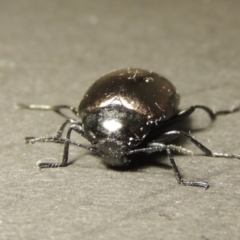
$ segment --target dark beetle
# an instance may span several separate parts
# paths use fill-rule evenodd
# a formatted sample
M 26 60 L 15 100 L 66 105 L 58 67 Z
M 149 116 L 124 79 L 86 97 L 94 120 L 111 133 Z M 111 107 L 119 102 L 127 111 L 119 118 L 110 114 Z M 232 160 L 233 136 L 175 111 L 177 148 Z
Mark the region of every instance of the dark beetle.
M 37 163 L 40 168 L 66 167 L 68 163 L 69 147 L 70 144 L 85 148 L 91 151 L 95 151 L 101 155 L 105 163 L 110 166 L 121 166 L 128 165 L 131 160 L 131 155 L 138 153 L 166 152 L 173 168 L 176 177 L 179 184 L 193 186 L 208 188 L 209 184 L 205 182 L 198 182 L 184 181 L 176 165 L 172 155 L 172 151 L 177 151 L 187 155 L 190 151 L 179 146 L 172 145 L 167 143 L 173 139 L 182 136 L 188 139 L 193 143 L 208 156 L 214 157 L 233 158 L 240 158 L 240 155 L 218 153 L 214 153 L 207 148 L 187 133 L 178 130 L 163 132 L 169 126 L 184 119 L 197 109 L 202 109 L 207 112 L 213 121 L 217 115 L 229 114 L 238 111 L 239 107 L 229 111 L 219 111 L 214 113 L 211 109 L 205 106 L 199 105 L 192 106 L 185 110 L 179 112 L 178 108 L 180 97 L 172 83 L 166 79 L 153 72 L 140 69 L 129 68 L 115 71 L 105 75 L 96 81 L 88 90 L 81 101 L 78 109 L 70 106 L 62 105 L 53 106 L 39 105 L 27 105 L 19 104 L 19 107 L 23 108 L 39 110 L 51 110 L 63 116 L 65 116 L 62 112 L 63 109 L 70 109 L 80 120 L 67 119 L 62 125 L 54 137 L 39 137 L 41 138 L 29 137 L 25 138 L 27 143 L 44 142 L 49 142 L 64 143 L 64 147 L 63 158 L 61 164 L 49 163 Z M 70 137 L 73 130 L 88 140 L 92 144 L 88 146 L 73 142 Z M 62 138 L 63 131 L 68 124 L 70 125 L 67 131 L 66 137 Z

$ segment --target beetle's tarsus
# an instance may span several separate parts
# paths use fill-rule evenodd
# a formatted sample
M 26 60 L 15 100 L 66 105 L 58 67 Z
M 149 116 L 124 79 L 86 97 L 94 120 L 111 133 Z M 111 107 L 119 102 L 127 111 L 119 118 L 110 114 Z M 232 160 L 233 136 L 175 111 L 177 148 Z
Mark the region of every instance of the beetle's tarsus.
M 212 153 L 213 158 L 214 157 L 221 158 L 233 158 L 240 159 L 240 155 L 238 154 L 223 153 Z
M 181 180 L 183 181 L 177 182 L 181 185 L 188 186 L 201 187 L 205 188 L 206 191 L 210 186 L 207 182 L 197 182 L 185 181 Z
M 67 165 L 68 164 L 56 163 L 47 163 L 37 162 L 37 165 L 40 170 L 44 168 L 51 168 L 66 167 Z

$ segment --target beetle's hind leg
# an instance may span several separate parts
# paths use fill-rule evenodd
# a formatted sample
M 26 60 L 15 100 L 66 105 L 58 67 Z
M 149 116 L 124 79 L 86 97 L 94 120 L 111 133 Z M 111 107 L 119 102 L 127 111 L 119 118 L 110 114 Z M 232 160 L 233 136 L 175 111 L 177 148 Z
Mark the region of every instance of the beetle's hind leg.
M 32 104 L 28 105 L 24 104 L 17 104 L 17 107 L 20 109 L 38 110 L 49 111 L 53 111 L 62 116 L 66 118 L 68 118 L 63 112 L 62 114 L 62 110 L 67 109 L 71 111 L 74 115 L 78 116 L 78 112 L 76 108 L 71 106 L 65 105 L 57 105 L 53 106 L 47 105 L 38 105 Z
M 212 119 L 210 120 L 214 120 L 220 115 L 225 115 L 234 113 L 240 111 L 240 106 L 234 108 L 229 110 L 223 110 L 214 112 L 212 109 L 206 106 L 202 105 L 193 105 L 186 109 L 181 111 L 174 116 L 169 120 L 170 122 L 173 121 L 173 122 L 178 121 L 184 118 L 185 118 L 190 115 L 197 109 L 201 109 L 205 111 L 209 116 Z

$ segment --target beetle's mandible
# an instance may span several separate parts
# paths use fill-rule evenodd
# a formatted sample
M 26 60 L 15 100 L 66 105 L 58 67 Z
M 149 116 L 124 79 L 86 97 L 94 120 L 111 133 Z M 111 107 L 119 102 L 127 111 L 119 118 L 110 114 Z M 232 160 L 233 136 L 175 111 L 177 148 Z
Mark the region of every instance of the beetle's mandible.
M 57 132 L 55 136 L 49 137 L 25 137 L 26 143 L 47 142 L 52 142 L 64 144 L 63 158 L 61 163 L 38 163 L 39 168 L 45 168 L 64 167 L 68 165 L 69 145 L 75 145 L 96 152 L 101 155 L 104 162 L 110 166 L 126 166 L 131 162 L 131 158 L 134 154 L 141 153 L 166 152 L 171 164 L 178 183 L 184 185 L 208 188 L 209 184 L 205 182 L 184 181 L 175 163 L 172 153 L 174 151 L 179 151 L 183 154 L 190 153 L 187 149 L 168 143 L 173 139 L 181 136 L 189 140 L 194 144 L 206 155 L 211 157 L 234 158 L 240 159 L 240 155 L 225 153 L 214 153 L 186 132 L 177 130 L 165 131 L 166 127 L 171 127 L 174 123 L 182 121 L 197 109 L 203 109 L 213 121 L 219 115 L 230 114 L 239 111 L 239 107 L 230 110 L 214 112 L 209 107 L 201 105 L 194 105 L 184 110 L 178 110 L 179 102 L 180 98 L 173 84 L 163 77 L 154 72 L 136 68 L 128 68 L 111 72 L 98 79 L 88 90 L 77 108 L 66 105 L 58 105 L 54 106 L 44 105 L 31 105 L 19 104 L 20 108 L 39 110 L 50 110 L 66 117 L 62 110 L 69 109 L 79 120 L 67 118 Z M 74 130 L 91 143 L 88 145 L 84 145 L 71 140 L 71 134 Z M 66 136 L 62 137 L 64 131 L 67 126 Z

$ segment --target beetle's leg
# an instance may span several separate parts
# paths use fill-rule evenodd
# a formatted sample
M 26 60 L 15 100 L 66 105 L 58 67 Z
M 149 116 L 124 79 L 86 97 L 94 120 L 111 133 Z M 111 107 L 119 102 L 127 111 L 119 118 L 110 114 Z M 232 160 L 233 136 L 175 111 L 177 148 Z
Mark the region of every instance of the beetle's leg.
M 62 161 L 61 163 L 38 163 L 38 166 L 41 170 L 41 168 L 51 168 L 62 167 L 66 167 L 68 163 L 69 148 L 70 142 L 71 141 L 65 141 L 64 146 Z M 72 124 L 69 128 L 66 135 L 66 139 L 69 140 L 70 140 L 70 138 L 72 131 L 73 130 L 77 132 L 79 132 L 78 127 L 76 124 Z M 81 146 L 83 146 L 82 144 Z
M 174 174 L 179 184 L 187 186 L 204 187 L 206 189 L 208 189 L 209 188 L 209 184 L 206 182 L 196 182 L 188 181 L 184 181 L 179 171 L 177 166 L 171 153 L 171 151 L 169 147 L 167 147 L 166 150 L 167 154 L 174 171 Z
M 19 104 L 16 106 L 20 109 L 25 109 L 36 110 L 53 111 L 62 116 L 66 118 L 68 118 L 61 110 L 65 109 L 69 109 L 74 115 L 78 116 L 78 112 L 76 108 L 71 106 L 65 105 L 58 105 L 54 106 L 46 105 L 37 105 L 33 104 L 27 105 L 23 104 Z
M 171 150 L 179 151 L 179 148 L 175 148 L 178 146 L 172 145 L 167 145 L 160 143 L 150 143 L 148 148 L 137 149 L 129 151 L 127 155 L 142 152 L 146 153 L 161 152 L 164 150 L 166 151 L 171 164 L 174 171 L 174 174 L 176 178 L 178 183 L 182 185 L 190 186 L 203 187 L 206 189 L 210 186 L 209 185 L 207 182 L 200 182 L 184 181 L 179 171 L 177 166 L 171 153 Z M 182 147 L 181 152 L 185 154 L 189 154 L 190 152 L 190 151 Z
M 167 144 L 166 146 L 173 151 L 180 153 L 180 154 L 189 155 L 193 156 L 193 151 L 182 147 L 183 146 L 179 146 L 172 144 Z M 153 143 L 149 143 L 148 146 L 151 147 L 158 146 L 159 144 L 159 142 L 151 142 Z
M 74 124 L 78 125 L 78 129 L 76 131 L 83 136 L 84 136 L 84 132 L 82 126 L 80 122 L 72 119 L 67 119 L 61 126 L 58 130 L 56 134 L 53 138 L 57 139 L 62 137 L 63 132 L 67 125 L 68 124 Z M 28 143 L 28 140 L 35 139 L 35 137 L 26 137 L 24 138 L 26 143 Z
M 64 130 L 68 124 L 71 124 L 75 122 L 75 120 L 69 119 L 67 119 L 61 126 L 58 130 L 56 136 L 56 137 L 60 138 L 62 135 Z
M 180 118 L 184 118 L 190 115 L 197 109 L 201 109 L 208 113 L 209 116 L 213 121 L 216 117 L 216 113 L 213 112 L 213 110 L 206 106 L 200 105 L 193 105 L 195 106 L 190 106 L 190 107 L 186 109 L 181 111 L 174 116 L 173 115 L 173 119 L 176 118 L 178 119 L 176 120 L 182 119 Z
M 135 149 L 131 150 L 126 154 L 129 155 L 142 152 L 150 154 L 150 153 L 159 152 L 160 152 L 168 148 L 174 151 L 187 155 L 193 155 L 193 152 L 191 150 L 184 148 L 180 146 L 177 146 L 172 144 L 166 145 L 161 143 L 156 142 L 150 143 L 149 143 L 146 148 Z
M 84 131 L 82 127 L 82 124 L 78 121 L 71 119 L 67 119 L 61 126 L 58 130 L 56 136 L 58 138 L 60 138 L 62 135 L 65 128 L 68 124 L 74 124 L 78 126 L 75 131 L 76 131 L 83 136 L 84 135 Z
M 63 167 L 67 166 L 69 151 L 69 147 L 70 143 L 68 142 L 67 141 L 64 145 L 64 147 L 62 161 L 57 167 L 60 166 L 58 167 Z M 71 134 L 73 130 L 78 132 L 78 129 L 76 125 L 74 124 L 72 124 L 68 130 L 67 133 L 66 138 L 69 139 L 70 139 L 71 135 Z M 39 165 L 40 169 L 42 167 L 40 163 Z M 51 167 L 53 166 L 48 166 Z M 55 167 L 54 165 L 53 167 Z
M 40 169 L 45 168 L 49 168 L 66 167 L 68 164 L 69 146 L 70 144 L 73 145 L 84 148 L 88 150 L 97 152 L 97 149 L 93 146 L 89 145 L 91 146 L 84 145 L 70 140 L 71 139 L 63 138 L 47 137 L 43 138 L 45 137 L 41 138 L 35 138 L 33 141 L 32 139 L 28 142 L 32 143 L 39 142 L 48 142 L 61 143 L 65 144 L 63 154 L 62 162 L 60 163 L 39 162 L 37 162 L 37 165 Z M 73 130 L 71 127 L 69 129 L 70 131 Z
M 51 137 L 41 137 L 35 138 L 37 137 L 26 137 L 25 139 L 26 143 L 46 142 L 64 143 L 64 149 L 62 161 L 59 165 L 59 163 L 38 163 L 39 168 L 48 168 L 63 167 L 67 166 L 68 158 L 69 145 L 72 144 L 81 147 L 85 148 L 92 151 L 96 151 L 95 147 L 83 145 L 72 141 L 70 139 L 71 134 L 72 130 L 73 130 L 82 135 L 83 135 L 84 131 L 83 133 L 82 127 L 79 123 L 75 121 L 76 122 L 72 123 L 67 132 L 66 138 L 62 138 L 59 136 L 63 133 L 60 131 L 58 132 L 57 136 Z M 65 127 L 68 122 L 69 124 L 69 121 L 66 121 L 62 126 L 60 129 Z
M 236 107 L 231 110 L 226 110 L 218 111 L 214 112 L 213 110 L 206 106 L 202 105 L 193 105 L 195 106 L 191 106 L 188 108 L 179 112 L 171 118 L 164 124 L 168 125 L 180 121 L 185 118 L 192 114 L 196 109 L 201 109 L 205 111 L 209 116 L 212 119 L 210 120 L 215 120 L 218 115 L 225 115 L 237 112 L 238 111 L 240 111 L 240 106 Z M 159 125 L 163 124 L 163 122 L 161 118 L 160 120 L 155 121 L 153 122 L 157 125 Z
M 240 106 L 234 108 L 230 110 L 223 110 L 214 112 L 213 110 L 206 106 L 202 105 L 195 105 L 193 106 L 192 106 L 187 109 L 181 111 L 173 118 L 177 117 L 178 119 L 180 118 L 184 118 L 190 115 L 197 109 L 201 109 L 208 113 L 208 114 L 212 120 L 215 120 L 218 115 L 225 115 L 229 114 L 234 113 L 240 110 Z
M 90 146 L 79 143 L 76 142 L 66 138 L 61 138 L 63 137 L 58 138 L 53 136 L 50 136 L 46 137 L 26 137 L 25 140 L 27 144 L 33 144 L 39 142 L 50 142 L 63 144 L 68 143 L 72 145 L 74 145 L 78 147 L 82 147 L 91 151 L 97 151 L 97 150 L 94 146 L 90 145 Z
M 215 112 L 215 114 L 216 116 L 221 115 L 225 115 L 237 112 L 238 111 L 240 111 L 240 106 L 236 107 L 232 108 L 234 109 L 228 110 L 222 110 Z
M 179 136 L 185 136 L 183 137 L 187 138 L 194 144 L 202 151 L 208 156 L 214 157 L 229 158 L 233 158 L 240 159 L 240 155 L 239 154 L 221 153 L 214 153 L 197 140 L 195 138 L 188 134 L 182 131 L 170 131 L 163 134 L 166 135 L 170 135 L 178 137 Z

